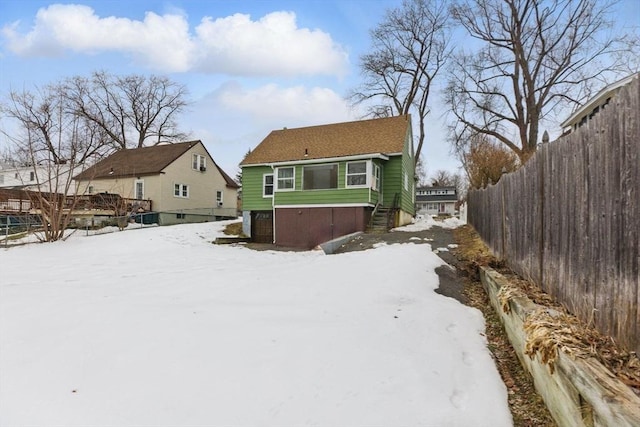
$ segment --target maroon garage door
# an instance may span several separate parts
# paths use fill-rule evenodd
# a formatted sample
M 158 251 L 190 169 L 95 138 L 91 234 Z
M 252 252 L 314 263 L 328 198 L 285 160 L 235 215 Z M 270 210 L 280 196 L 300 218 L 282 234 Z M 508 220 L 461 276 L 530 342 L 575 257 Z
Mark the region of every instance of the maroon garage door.
M 325 207 L 321 208 L 281 208 L 276 210 L 276 223 L 275 244 L 282 246 L 310 249 L 322 243 L 344 235 L 358 231 L 364 231 L 370 215 L 369 209 L 365 207 Z

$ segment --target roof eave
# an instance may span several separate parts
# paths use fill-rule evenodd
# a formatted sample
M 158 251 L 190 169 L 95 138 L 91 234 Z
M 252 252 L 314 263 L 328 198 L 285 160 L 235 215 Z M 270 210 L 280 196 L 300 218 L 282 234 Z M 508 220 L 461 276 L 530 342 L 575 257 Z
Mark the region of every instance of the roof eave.
M 310 159 L 292 160 L 282 161 L 266 162 L 251 164 L 241 164 L 240 167 L 246 167 L 267 166 L 271 167 L 276 166 L 285 166 L 303 164 L 309 164 L 324 163 L 340 161 L 362 160 L 371 159 L 379 159 L 387 161 L 391 156 L 401 155 L 401 153 L 386 154 L 380 153 L 368 153 L 366 154 L 344 156 Z

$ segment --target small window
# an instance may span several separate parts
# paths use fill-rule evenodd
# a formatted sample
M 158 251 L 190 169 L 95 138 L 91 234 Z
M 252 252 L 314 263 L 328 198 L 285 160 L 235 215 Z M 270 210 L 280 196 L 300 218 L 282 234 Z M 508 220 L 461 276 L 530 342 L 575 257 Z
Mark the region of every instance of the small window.
M 407 191 L 409 190 L 408 183 L 408 176 L 405 171 L 403 174 L 404 180 L 404 190 Z
M 94 190 L 94 187 L 90 185 L 87 190 L 88 194 L 93 194 Z
M 188 198 L 189 196 L 189 186 L 184 184 L 174 184 L 174 195 L 175 197 Z
M 273 174 L 267 174 L 263 175 L 263 197 L 271 197 L 273 196 L 274 186 L 274 178 Z
M 176 216 L 177 219 L 185 219 L 185 214 L 183 213 L 177 213 Z
M 144 198 L 144 181 L 140 180 L 136 180 L 135 183 L 135 199 L 139 200 L 143 200 Z
M 30 181 L 34 181 L 35 179 L 35 174 L 34 172 L 30 172 Z
M 192 164 L 192 168 L 195 170 L 204 171 L 202 172 L 206 171 L 206 160 L 205 156 L 198 154 L 193 154 Z
M 277 190 L 294 190 L 295 174 L 294 167 L 285 167 L 277 169 Z
M 351 162 L 347 163 L 346 178 L 346 187 L 357 186 L 366 186 L 367 182 L 367 161 L 360 161 L 358 162 Z
M 4 175 L 0 175 L 0 184 L 4 184 Z
M 219 190 L 217 191 L 216 192 L 216 200 L 217 206 L 222 206 L 223 202 L 223 192 Z
M 326 164 L 324 165 L 319 165 L 305 166 L 303 169 L 303 190 L 328 189 L 333 189 L 337 188 L 338 174 L 338 164 Z
M 379 165 L 374 164 L 373 166 L 372 187 L 373 190 L 380 191 L 381 189 L 381 170 Z

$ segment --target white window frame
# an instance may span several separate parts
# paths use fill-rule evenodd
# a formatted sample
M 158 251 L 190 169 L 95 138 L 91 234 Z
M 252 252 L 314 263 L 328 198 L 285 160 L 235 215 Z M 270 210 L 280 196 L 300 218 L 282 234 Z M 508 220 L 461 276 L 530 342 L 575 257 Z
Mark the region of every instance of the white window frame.
M 275 190 L 274 175 L 273 173 L 268 173 L 270 174 L 264 174 L 263 176 L 263 180 L 262 193 L 263 198 L 272 198 Z M 271 194 L 266 194 L 266 189 L 267 185 L 271 186 Z M 268 184 L 266 182 L 267 177 L 271 177 L 271 184 Z
M 189 185 L 180 183 L 174 183 L 173 195 L 177 198 L 189 198 Z
M 372 189 L 376 191 L 381 191 L 381 167 L 377 164 L 373 163 L 372 167 L 373 171 L 372 176 Z
M 194 153 L 192 157 L 192 169 L 195 170 L 200 171 L 203 167 L 206 171 L 206 157 L 203 155 Z
M 295 182 L 296 168 L 293 166 L 282 167 L 276 168 L 275 177 L 275 184 L 274 191 L 295 191 Z M 290 168 L 293 172 L 292 177 L 286 177 L 282 178 L 279 176 L 281 170 L 285 170 Z M 292 188 L 281 188 L 280 186 L 281 182 L 285 182 L 286 181 L 291 181 Z
M 134 195 L 135 199 L 139 200 L 143 200 L 144 198 L 144 181 L 142 180 L 135 180 L 134 183 Z M 142 192 L 141 196 L 143 197 L 137 197 L 138 195 L 138 190 L 137 192 L 138 186 L 138 184 L 141 184 L 142 188 Z
M 223 202 L 223 191 L 221 190 L 216 190 L 216 202 L 217 206 L 222 206 Z
M 370 171 L 370 161 L 364 160 L 359 160 L 357 161 L 347 162 L 345 168 L 345 188 L 364 188 L 368 187 L 370 178 L 369 179 Z M 365 172 L 349 173 L 349 165 L 357 164 L 360 163 L 365 163 Z M 365 176 L 365 184 L 349 184 L 349 177 L 353 176 Z

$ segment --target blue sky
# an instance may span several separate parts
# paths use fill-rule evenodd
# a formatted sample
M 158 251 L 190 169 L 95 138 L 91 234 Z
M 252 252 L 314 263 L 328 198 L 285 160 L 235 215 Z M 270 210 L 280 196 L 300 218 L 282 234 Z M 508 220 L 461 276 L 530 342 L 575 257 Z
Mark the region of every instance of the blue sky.
M 386 9 L 400 5 L 401 0 L 299 0 L 121 1 L 95 1 L 59 2 L 28 0 L 0 0 L 0 96 L 5 96 L 10 89 L 30 89 L 74 75 L 88 75 L 95 70 L 105 70 L 114 74 L 162 74 L 187 86 L 192 103 L 180 120 L 183 130 L 191 132 L 192 138 L 202 140 L 216 161 L 233 175 L 245 152 L 254 147 L 272 130 L 359 119 L 363 113 L 349 108 L 344 99 L 345 93 L 359 83 L 358 59 L 369 47 L 368 30 L 379 22 Z M 456 172 L 458 166 L 445 139 L 443 108 L 434 95 L 423 156 L 429 174 L 441 168 Z M 624 0 L 616 7 L 621 24 L 638 26 L 640 19 L 640 0 Z M 7 122 L 0 119 L 0 126 L 7 126 Z

